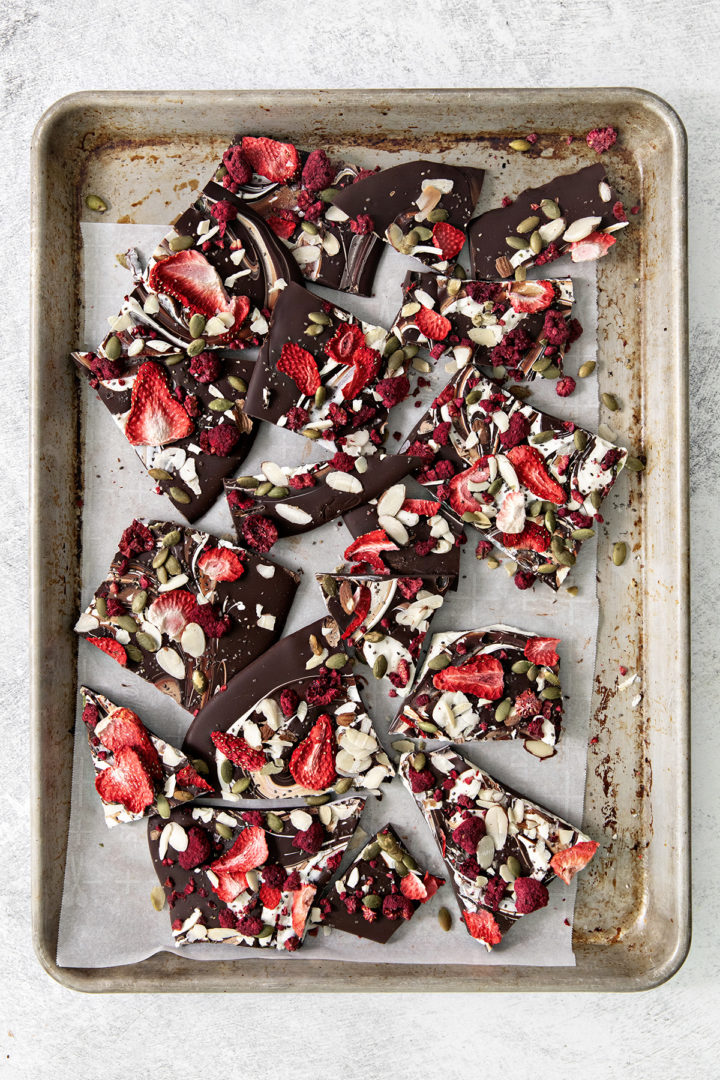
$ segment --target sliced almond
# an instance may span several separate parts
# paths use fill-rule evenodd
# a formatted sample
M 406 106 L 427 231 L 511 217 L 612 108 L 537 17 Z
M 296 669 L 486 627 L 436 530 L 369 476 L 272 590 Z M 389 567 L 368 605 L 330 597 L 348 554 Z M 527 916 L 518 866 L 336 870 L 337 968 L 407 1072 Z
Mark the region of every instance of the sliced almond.
M 491 837 L 496 850 L 501 850 L 505 843 L 507 837 L 508 825 L 508 817 L 503 807 L 498 805 L 493 805 L 486 813 L 485 821 L 486 835 Z
M 361 481 L 357 476 L 339 471 L 334 471 L 326 474 L 325 481 L 332 489 L 353 494 L 360 494 L 363 490 Z
M 184 679 L 186 670 L 184 662 L 178 653 L 172 648 L 166 646 L 161 648 L 155 653 L 155 657 L 159 666 L 170 675 L 177 679 Z
M 378 500 L 377 507 L 378 516 L 388 516 L 395 517 L 401 509 L 406 497 L 406 488 L 404 484 L 396 484 L 385 491 Z
M 525 749 L 535 756 L 541 759 L 551 757 L 554 753 L 554 748 L 541 740 L 527 740 L 524 744 Z
M 566 220 L 562 217 L 555 219 L 547 222 L 539 227 L 538 231 L 543 241 L 547 244 L 554 242 L 562 235 L 566 227 Z
M 384 529 L 390 538 L 402 546 L 408 544 L 409 540 L 409 535 L 405 527 L 397 518 L 383 515 L 378 517 L 378 523 L 381 529 Z
M 206 641 L 205 634 L 201 626 L 194 622 L 187 624 L 182 634 L 180 641 L 181 646 L 184 652 L 194 658 L 198 658 L 204 654 L 206 646 Z
M 492 864 L 495 854 L 495 846 L 491 835 L 487 834 L 478 842 L 476 852 L 476 858 L 478 863 L 482 869 L 488 869 Z
M 313 819 L 312 816 L 302 809 L 295 809 L 290 812 L 290 820 L 295 829 L 299 831 L 305 831 L 311 827 L 313 823 Z
M 275 463 L 271 461 L 263 461 L 261 464 L 261 469 L 267 480 L 277 487 L 286 487 L 288 478 L 285 472 Z
M 567 228 L 563 234 L 563 240 L 568 243 L 577 242 L 585 238 L 596 229 L 603 219 L 598 216 L 591 216 L 578 219 Z
M 279 502 L 274 508 L 276 514 L 293 524 L 300 525 L 309 524 L 312 520 L 312 516 L 307 512 L 296 505 Z

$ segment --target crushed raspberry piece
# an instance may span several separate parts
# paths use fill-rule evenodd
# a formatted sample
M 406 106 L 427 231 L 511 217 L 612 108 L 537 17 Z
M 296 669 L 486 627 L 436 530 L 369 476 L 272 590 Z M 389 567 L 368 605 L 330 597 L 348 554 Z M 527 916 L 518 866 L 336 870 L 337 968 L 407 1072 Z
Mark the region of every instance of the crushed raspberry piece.
M 315 486 L 315 481 L 311 473 L 307 472 L 296 474 L 288 478 L 288 486 L 294 490 L 301 490 L 311 488 Z
M 465 876 L 472 880 L 473 880 L 480 876 L 483 872 L 475 856 L 473 855 L 458 864 L 458 870 Z
M 552 262 L 561 257 L 562 252 L 555 241 L 552 241 L 535 259 L 535 265 L 540 266 Z
M 220 638 L 228 632 L 231 626 L 231 618 L 227 615 L 218 617 L 211 604 L 205 604 L 201 605 L 196 605 L 195 609 L 190 620 L 200 625 L 206 635 L 213 638 Z
M 362 214 L 350 221 L 350 228 L 352 232 L 358 235 L 368 235 L 374 231 L 374 221 L 368 214 Z
M 90 362 L 92 372 L 100 379 L 111 381 L 120 378 L 125 370 L 125 362 L 122 357 L 112 360 L 94 355 L 92 355 Z
M 217 916 L 219 924 L 221 927 L 229 929 L 235 929 L 236 918 L 233 912 L 229 908 L 224 908 L 219 911 Z
M 186 870 L 194 869 L 207 861 L 212 853 L 212 845 L 210 837 L 204 827 L 194 826 L 188 830 L 188 845 L 185 851 L 178 852 L 178 860 L 182 868 Z
M 216 456 L 225 457 L 232 453 L 240 438 L 240 434 L 236 426 L 231 423 L 224 423 L 207 431 L 203 431 L 200 436 L 200 443 L 201 449 Z
M 308 424 L 309 414 L 307 410 L 299 406 L 292 406 L 287 413 L 287 427 L 293 431 L 298 431 L 304 428 Z
M 525 136 L 526 141 L 533 145 L 538 142 L 538 135 L 535 133 L 531 133 Z
M 409 766 L 408 771 L 408 778 L 412 793 L 420 793 L 432 789 L 435 783 L 434 776 L 430 770 L 426 769 L 419 771 Z
M 439 446 L 444 446 L 448 444 L 452 425 L 450 421 L 445 421 L 438 424 L 433 431 L 432 436 L 433 441 Z
M 93 645 L 110 656 L 124 667 L 127 666 L 127 654 L 125 649 L 121 644 L 110 637 L 90 637 L 86 639 Z
M 515 715 L 525 719 L 538 713 L 540 709 L 540 702 L 532 690 L 528 689 L 520 693 L 515 701 L 514 710 Z
M 441 255 L 444 260 L 451 260 L 460 253 L 465 243 L 465 232 L 446 222 L 438 222 L 433 227 L 432 233 L 433 245 L 440 249 Z
M 402 689 L 408 685 L 410 674 L 410 665 L 406 659 L 402 659 L 398 662 L 396 671 L 388 673 L 388 679 L 395 688 Z
M 83 709 L 82 718 L 83 721 L 89 728 L 94 729 L 99 720 L 99 711 L 96 705 L 92 703 L 87 703 Z
M 413 599 L 423 584 L 422 578 L 397 578 L 397 587 L 402 594 L 407 599 Z
M 287 939 L 284 943 L 284 947 L 287 951 L 292 952 L 296 951 L 301 945 L 301 941 L 299 937 L 294 935 Z
M 400 919 L 409 920 L 414 913 L 414 907 L 412 901 L 407 897 L 399 893 L 386 895 L 383 899 L 382 912 L 385 917 L 393 921 Z
M 217 222 L 219 226 L 218 236 L 223 237 L 225 233 L 227 225 L 230 221 L 235 220 L 237 216 L 237 207 L 227 200 L 221 200 L 210 206 L 210 212 Z
M 576 390 L 576 381 L 570 376 L 565 376 L 557 381 L 555 385 L 555 390 L 557 395 L 563 397 L 569 396 Z
M 311 855 L 317 854 L 322 847 L 325 835 L 323 827 L 319 821 L 315 821 L 308 829 L 297 832 L 292 840 L 292 846 L 306 852 Z M 290 887 L 289 883 L 286 883 L 286 888 Z
M 554 309 L 551 309 L 546 312 L 542 333 L 552 345 L 559 345 L 563 344 L 568 340 L 569 334 L 569 329 L 563 313 Z
M 261 919 L 253 916 L 245 916 L 237 921 L 236 927 L 239 932 L 248 936 L 256 936 L 263 930 L 263 924 Z
M 599 153 L 605 152 L 615 144 L 618 136 L 617 131 L 610 126 L 594 129 L 587 134 L 586 141 L 589 147 Z
M 322 216 L 324 209 L 324 204 L 319 200 L 314 202 L 313 202 L 305 208 L 304 215 L 304 220 L 314 223 L 318 222 Z
M 285 888 L 288 877 L 284 869 L 279 864 L 268 864 L 262 868 L 262 878 L 263 882 L 270 887 L 277 889 L 283 889 Z
M 199 383 L 209 383 L 217 379 L 221 371 L 221 363 L 215 352 L 211 353 L 202 353 L 193 357 L 189 366 L 189 372 Z
M 616 201 L 614 204 L 612 209 L 613 215 L 618 222 L 624 222 L 628 220 L 622 201 Z
M 230 490 L 226 495 L 229 507 L 233 510 L 242 511 L 250 509 L 255 505 L 253 498 L 249 497 L 236 490 Z
M 494 911 L 498 909 L 500 902 L 506 890 L 506 883 L 498 874 L 490 878 L 486 887 L 483 899 L 484 905 Z
M 265 825 L 265 820 L 263 815 L 260 811 L 254 810 L 246 811 L 241 814 L 242 818 L 248 825 L 255 826 L 262 829 Z
M 494 302 L 498 296 L 502 287 L 500 283 L 481 281 L 468 281 L 465 286 L 465 290 L 468 296 L 469 296 L 478 303 Z
M 242 539 L 248 546 L 261 553 L 265 553 L 269 551 L 278 539 L 278 530 L 274 523 L 268 518 L 262 515 L 252 515 L 243 519 L 241 526 Z
M 329 464 L 336 470 L 348 473 L 353 471 L 355 466 L 355 459 L 348 454 L 342 451 L 337 451 L 334 455 Z
M 342 687 L 342 679 L 338 670 L 326 671 L 316 679 L 312 681 L 305 691 L 305 695 L 308 705 L 315 706 L 324 706 L 332 703 L 341 691 Z
M 505 365 L 511 370 L 517 367 L 526 353 L 535 343 L 525 328 L 521 325 L 508 332 L 499 344 L 491 350 L 489 359 L 493 366 Z M 503 399 L 498 397 L 497 401 L 490 399 L 491 407 L 485 411 L 495 411 L 495 407 L 502 406 Z M 479 403 L 485 407 L 483 402 Z
M 311 191 L 319 191 L 331 185 L 335 175 L 335 168 L 322 148 L 311 152 L 308 156 L 302 170 L 302 184 Z
M 479 841 L 485 834 L 486 830 L 483 822 L 481 818 L 477 816 L 469 816 L 461 824 L 456 827 L 452 834 L 453 841 L 463 850 L 470 855 L 474 855 Z
M 601 462 L 601 470 L 606 471 L 613 468 L 623 457 L 623 452 L 617 448 L 613 448 L 605 454 Z
M 532 587 L 535 581 L 535 575 L 530 571 L 526 571 L 518 570 L 513 577 L 513 582 L 517 588 L 524 591 Z
M 294 715 L 297 709 L 300 699 L 297 691 L 293 688 L 285 688 L 280 695 L 280 706 L 284 716 L 288 718 Z
M 128 558 L 147 551 L 152 551 L 155 545 L 155 540 L 151 531 L 141 522 L 135 520 L 124 530 L 118 547 L 121 554 Z
M 508 449 L 518 445 L 526 441 L 530 431 L 530 423 L 524 414 L 517 412 L 510 417 L 509 425 L 506 431 L 500 433 L 500 442 L 504 449 Z
M 475 553 L 476 558 L 479 560 L 485 559 L 493 549 L 493 545 L 488 541 L 480 540 L 477 545 Z
M 640 206 L 638 205 L 634 205 L 631 209 L 630 211 L 632 215 L 637 215 L 640 211 Z
M 546 886 L 541 882 L 529 877 L 517 877 L 514 883 L 516 909 L 519 914 L 524 915 L 548 905 L 549 895 Z
M 529 724 L 527 730 L 531 739 L 542 739 L 542 729 L 543 725 L 541 717 L 535 717 Z
M 244 155 L 240 145 L 233 145 L 223 154 L 223 163 L 229 175 L 236 185 L 240 185 L 247 184 L 252 178 L 252 168 Z
M 124 604 L 116 598 L 108 595 L 106 602 L 107 616 L 112 618 L 116 616 L 125 614 L 126 610 Z
M 275 235 L 282 239 L 290 239 L 293 235 L 297 227 L 299 220 L 297 216 L 293 211 L 285 209 L 277 209 L 274 213 L 268 216 L 267 223 L 269 227 Z
M 202 777 L 193 766 L 188 764 L 178 771 L 176 775 L 178 784 L 180 788 L 185 788 L 194 787 L 201 791 L 214 791 L 213 786 Z
M 277 370 L 288 376 L 296 385 L 301 394 L 311 396 L 317 391 L 321 384 L 316 360 L 312 354 L 302 347 L 293 343 L 287 343 L 282 346 L 280 357 L 276 364 Z
M 284 885 L 284 891 L 296 891 L 302 887 L 302 882 L 299 871 L 295 870 L 287 876 Z
M 410 390 L 410 386 L 409 379 L 403 375 L 387 378 L 378 382 L 374 389 L 380 398 L 384 406 L 389 409 L 406 399 Z
M 509 206 L 513 204 L 513 199 L 508 196 L 504 196 L 502 200 L 501 204 L 503 208 L 507 208 Z

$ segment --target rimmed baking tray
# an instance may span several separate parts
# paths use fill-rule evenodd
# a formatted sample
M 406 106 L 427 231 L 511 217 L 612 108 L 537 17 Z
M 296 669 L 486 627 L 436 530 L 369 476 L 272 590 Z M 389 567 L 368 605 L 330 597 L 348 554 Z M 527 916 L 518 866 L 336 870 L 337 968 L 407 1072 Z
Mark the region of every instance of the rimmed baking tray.
M 671 976 L 683 963 L 690 941 L 689 754 L 689 638 L 687 375 L 686 144 L 682 122 L 664 101 L 640 89 L 518 89 L 83 93 L 61 99 L 39 121 L 32 148 L 32 557 L 33 931 L 36 954 L 47 971 L 67 987 L 88 991 L 307 991 L 629 990 L 650 988 Z M 401 149 L 487 167 L 490 193 L 502 194 L 588 162 L 583 133 L 608 123 L 621 130 L 621 144 L 607 161 L 614 181 L 643 207 L 638 226 L 623 238 L 622 256 L 598 264 L 600 390 L 612 390 L 626 406 L 611 418 L 622 442 L 648 454 L 644 477 L 630 476 L 627 504 L 612 520 L 614 534 L 632 535 L 633 573 L 618 577 L 609 558 L 612 535 L 600 537 L 598 583 L 601 611 L 593 705 L 593 743 L 589 746 L 584 826 L 603 840 L 603 852 L 581 880 L 574 918 L 575 967 L 339 965 L 297 957 L 290 962 L 193 962 L 179 955 L 160 954 L 133 965 L 97 969 L 58 968 L 55 959 L 70 807 L 70 784 L 76 692 L 76 637 L 72 630 L 80 595 L 80 519 L 82 499 L 82 447 L 76 379 L 67 355 L 78 341 L 81 286 L 79 240 L 85 191 L 101 191 L 118 221 L 170 222 L 188 201 L 190 188 L 178 178 L 205 175 L 232 135 L 244 130 L 347 151 L 349 157 Z M 508 139 L 536 131 L 548 161 L 506 152 Z M 618 691 L 618 664 L 638 672 L 642 697 Z

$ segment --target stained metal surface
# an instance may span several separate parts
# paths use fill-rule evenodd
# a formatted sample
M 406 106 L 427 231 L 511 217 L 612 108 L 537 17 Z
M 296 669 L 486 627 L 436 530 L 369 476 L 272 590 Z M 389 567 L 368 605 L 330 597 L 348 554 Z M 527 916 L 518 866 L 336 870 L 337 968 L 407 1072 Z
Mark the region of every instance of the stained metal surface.
M 32 425 L 33 731 L 33 917 L 35 949 L 46 970 L 66 986 L 87 991 L 630 990 L 654 986 L 678 970 L 689 946 L 689 722 L 686 179 L 685 133 L 675 113 L 658 97 L 633 89 L 219 92 L 78 94 L 59 101 L 39 122 L 33 145 Z M 603 849 L 581 880 L 574 918 L 575 968 L 493 966 L 479 968 L 368 964 L 339 966 L 298 956 L 288 963 L 196 962 L 162 953 L 137 964 L 105 969 L 59 969 L 55 957 L 69 815 L 77 643 L 72 628 L 78 606 L 82 440 L 76 379 L 66 355 L 78 340 L 81 313 L 79 229 L 86 191 L 101 191 L 111 220 L 143 223 L 173 219 L 190 200 L 192 184 L 177 177 L 205 177 L 233 134 L 247 130 L 346 152 L 350 160 L 383 162 L 383 152 L 439 156 L 488 168 L 481 206 L 490 208 L 503 195 L 588 162 L 585 140 L 566 141 L 599 124 L 620 128 L 622 146 L 607 161 L 614 183 L 643 206 L 637 226 L 622 238 L 622 255 L 599 263 L 599 385 L 625 403 L 622 412 L 606 416 L 623 443 L 648 455 L 644 477 L 625 475 L 622 504 L 608 514 L 608 534 L 600 537 L 598 583 L 601 610 L 586 793 L 584 827 L 602 841 Z M 505 151 L 508 139 L 535 130 L 553 155 L 528 157 Z M 635 560 L 619 575 L 608 554 L 618 536 L 630 537 Z M 620 663 L 641 677 L 630 693 L 618 689 Z

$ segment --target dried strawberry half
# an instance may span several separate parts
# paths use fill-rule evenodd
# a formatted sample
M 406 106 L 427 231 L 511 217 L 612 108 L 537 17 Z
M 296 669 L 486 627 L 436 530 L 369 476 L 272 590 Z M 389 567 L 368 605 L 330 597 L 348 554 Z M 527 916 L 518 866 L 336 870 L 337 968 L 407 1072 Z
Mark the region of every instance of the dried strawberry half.
M 375 529 L 358 537 L 345 549 L 344 558 L 350 560 L 367 563 L 377 574 L 385 575 L 390 572 L 380 556 L 381 551 L 399 550 L 397 545 L 388 537 L 384 529 Z
M 159 446 L 174 442 L 191 434 L 194 428 L 193 422 L 181 404 L 171 395 L 164 370 L 155 361 L 148 361 L 139 368 L 132 388 L 130 412 L 125 424 L 125 435 L 132 445 Z
M 494 916 L 488 911 L 483 910 L 476 912 L 462 912 L 468 929 L 472 937 L 481 940 L 490 946 L 499 944 L 502 939 L 502 935 Z
M 459 691 L 471 694 L 481 699 L 496 700 L 502 697 L 504 690 L 504 677 L 502 664 L 495 656 L 485 654 L 473 658 L 458 666 L 449 666 L 433 675 L 433 683 L 436 688 L 445 691 Z
M 559 644 L 560 639 L 535 637 L 527 640 L 524 650 L 524 655 L 531 663 L 540 666 L 554 667 L 559 661 L 559 657 L 555 647 Z
M 214 745 L 220 752 L 234 764 L 251 772 L 261 770 L 266 763 L 265 755 L 262 751 L 254 749 L 243 738 L 219 731 L 215 731 L 210 734 Z
M 155 292 L 167 294 L 177 300 L 191 312 L 210 318 L 221 312 L 229 312 L 234 317 L 233 330 L 237 329 L 249 314 L 250 302 L 248 296 L 235 296 L 230 300 L 218 272 L 201 252 L 193 247 L 158 260 L 149 271 L 148 284 Z M 215 340 L 221 340 L 222 335 Z
M 327 355 L 338 363 L 346 365 L 353 363 L 353 358 L 357 350 L 366 346 L 365 337 L 361 327 L 356 323 L 340 323 L 333 337 L 327 341 L 324 348 Z
M 371 591 L 366 585 L 360 585 L 354 595 L 354 613 L 352 619 L 342 634 L 342 639 L 344 640 L 350 637 L 362 624 L 370 609 L 371 601 Z
M 321 714 L 305 738 L 294 750 L 289 760 L 289 771 L 297 783 L 311 791 L 322 791 L 330 786 L 336 778 L 335 759 L 335 738 L 331 720 L 327 714 Z
M 264 864 L 267 860 L 269 853 L 264 830 L 258 826 L 250 826 L 242 831 L 233 845 L 224 855 L 211 864 L 210 868 L 217 874 L 243 874 Z
M 567 496 L 563 488 L 549 473 L 545 465 L 545 459 L 537 448 L 527 445 L 519 445 L 510 448 L 507 452 L 507 457 L 512 463 L 520 483 L 539 498 L 562 506 L 567 500 Z
M 281 183 L 292 178 L 298 170 L 299 164 L 299 158 L 296 148 L 291 144 L 278 141 L 265 137 L 251 137 L 247 136 L 242 138 L 242 153 L 253 168 L 254 173 L 276 183 Z
M 177 772 L 176 777 L 178 785 L 182 788 L 194 787 L 201 791 L 214 791 L 213 785 L 203 778 L 192 765 L 188 764 Z
M 292 906 L 291 911 L 292 926 L 295 933 L 300 939 L 303 935 L 308 914 L 312 905 L 313 900 L 317 890 L 316 886 L 308 884 L 303 884 L 301 888 L 293 892 Z
M 149 736 L 147 729 L 137 715 L 129 709 L 121 707 L 112 712 L 106 724 L 102 727 L 98 737 L 103 745 L 115 755 L 123 748 L 130 747 L 136 751 L 143 761 L 149 773 L 159 779 L 162 773 L 157 751 Z
M 481 507 L 469 487 L 469 483 L 485 483 L 489 478 L 490 472 L 489 467 L 485 459 L 480 459 L 475 465 L 451 478 L 449 485 L 449 500 L 452 507 L 461 517 L 463 513 L 479 511 Z
M 118 642 L 112 638 L 106 637 L 98 638 L 94 637 L 90 637 L 86 639 L 93 645 L 110 656 L 124 667 L 127 665 L 127 654 L 125 648 Z
M 197 602 L 193 594 L 186 590 L 175 589 L 157 597 L 147 610 L 146 619 L 173 640 L 179 640 L 188 623 L 194 621 L 197 607 Z
M 149 775 L 141 757 L 136 750 L 129 746 L 124 746 L 116 752 L 114 765 L 104 770 L 96 777 L 95 787 L 105 803 L 121 803 L 130 813 L 139 814 L 154 801 L 154 788 Z
M 353 355 L 352 360 L 353 374 L 351 380 L 342 387 L 342 396 L 345 401 L 351 400 L 371 381 L 376 378 L 379 370 L 381 359 L 378 351 L 362 345 Z
M 439 513 L 441 504 L 437 501 L 416 499 L 406 499 L 403 503 L 401 510 L 408 513 L 413 513 L 419 516 L 424 516 L 431 517 Z
M 433 341 L 442 341 L 446 339 L 451 331 L 452 326 L 449 320 L 438 312 L 421 305 L 420 309 L 415 316 L 415 322 L 417 327 L 424 336 Z
M 316 361 L 312 354 L 297 344 L 289 343 L 282 346 L 280 358 L 277 362 L 277 369 L 292 378 L 302 395 L 313 396 L 321 384 L 320 378 Z
M 434 246 L 440 249 L 443 259 L 449 260 L 458 255 L 464 246 L 466 237 L 464 232 L 446 222 L 437 222 L 433 228 L 433 242 Z
M 514 311 L 520 313 L 531 313 L 544 310 L 550 306 L 555 296 L 555 288 L 552 282 L 547 280 L 515 282 L 508 286 L 508 296 Z
M 543 527 L 533 522 L 526 522 L 522 532 L 516 534 L 510 533 L 502 533 L 501 540 L 503 546 L 509 549 L 524 549 L 533 550 L 541 554 L 549 549 L 551 541 L 550 533 Z
M 571 243 L 570 248 L 571 261 L 576 262 L 593 261 L 606 255 L 611 247 L 616 243 L 616 236 L 605 233 L 593 232 L 582 240 Z
M 570 884 L 574 875 L 588 864 L 596 852 L 599 844 L 593 841 L 583 841 L 566 850 L 558 852 L 551 858 L 550 865 L 553 870 L 566 884 Z
M 400 886 L 400 890 L 402 894 L 412 900 L 416 900 L 424 903 L 428 897 L 427 894 L 427 889 L 424 883 L 414 874 L 410 872 L 401 879 Z
M 219 582 L 228 581 L 237 581 L 243 574 L 245 569 L 241 560 L 235 552 L 225 547 L 217 547 L 206 550 L 198 561 L 198 568 L 209 577 Z
M 218 879 L 217 885 L 213 884 L 212 887 L 220 900 L 227 904 L 232 903 L 240 893 L 246 890 L 248 885 L 246 877 L 244 873 L 234 875 L 227 873 L 213 871 L 216 875 Z

